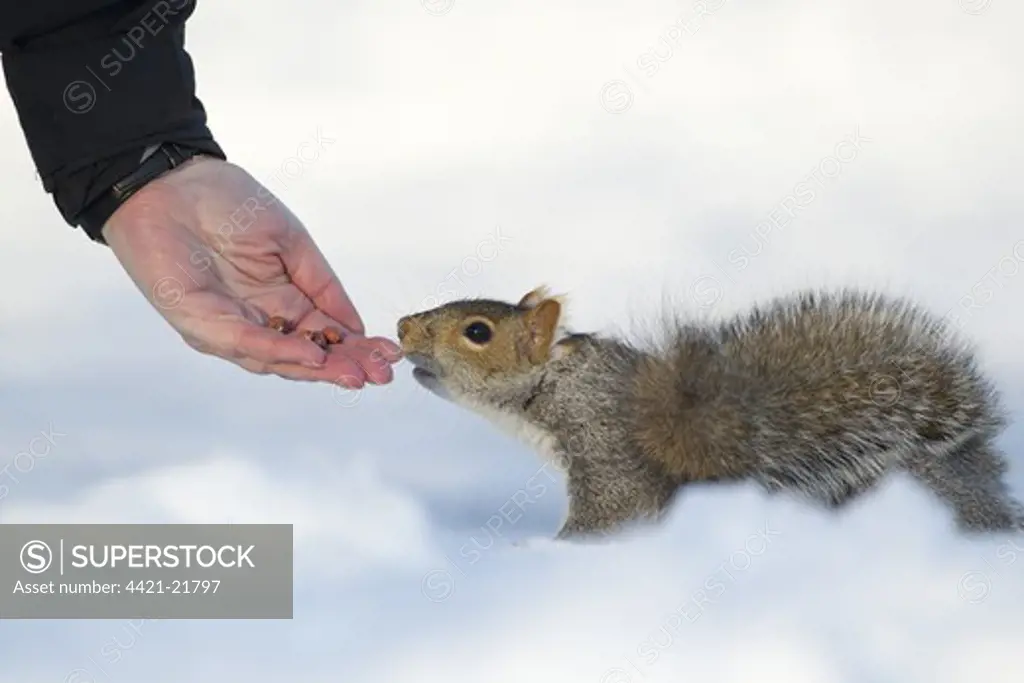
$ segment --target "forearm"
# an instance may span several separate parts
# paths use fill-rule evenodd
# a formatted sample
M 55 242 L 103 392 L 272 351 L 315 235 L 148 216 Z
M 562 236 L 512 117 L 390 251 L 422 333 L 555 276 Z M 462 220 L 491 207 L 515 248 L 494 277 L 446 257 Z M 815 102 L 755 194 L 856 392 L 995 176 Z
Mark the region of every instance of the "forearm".
M 193 64 L 184 47 L 184 26 L 194 10 L 194 0 L 154 0 L 122 2 L 80 0 L 67 2 L 16 0 L 5 3 L 0 12 L 0 45 L 6 82 L 31 155 L 44 185 L 67 223 L 75 226 L 81 211 L 119 179 L 136 168 L 146 147 L 162 140 L 199 146 L 215 156 L 224 156 L 207 127 L 204 107 L 196 97 Z

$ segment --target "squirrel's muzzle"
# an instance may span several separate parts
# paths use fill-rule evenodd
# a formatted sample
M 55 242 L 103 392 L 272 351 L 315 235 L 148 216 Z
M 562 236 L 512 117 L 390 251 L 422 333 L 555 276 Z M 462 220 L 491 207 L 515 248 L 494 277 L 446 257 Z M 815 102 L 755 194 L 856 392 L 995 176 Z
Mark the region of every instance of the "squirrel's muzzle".
M 397 332 L 398 340 L 402 341 L 406 335 L 407 335 L 413 324 L 410 316 L 403 316 L 398 320 L 397 327 Z
M 423 351 L 425 346 L 429 346 L 430 340 L 429 329 L 423 320 L 415 314 L 401 316 L 397 322 L 397 337 L 403 353 Z

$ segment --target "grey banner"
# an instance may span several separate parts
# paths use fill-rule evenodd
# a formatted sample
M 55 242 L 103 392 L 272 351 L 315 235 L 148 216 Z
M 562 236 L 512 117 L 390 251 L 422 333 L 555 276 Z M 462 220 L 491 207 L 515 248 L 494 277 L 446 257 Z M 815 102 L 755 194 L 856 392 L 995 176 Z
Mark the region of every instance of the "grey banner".
M 49 524 L 0 524 L 0 619 L 126 619 L 291 619 L 293 615 L 293 526 L 284 524 L 121 524 L 99 525 Z

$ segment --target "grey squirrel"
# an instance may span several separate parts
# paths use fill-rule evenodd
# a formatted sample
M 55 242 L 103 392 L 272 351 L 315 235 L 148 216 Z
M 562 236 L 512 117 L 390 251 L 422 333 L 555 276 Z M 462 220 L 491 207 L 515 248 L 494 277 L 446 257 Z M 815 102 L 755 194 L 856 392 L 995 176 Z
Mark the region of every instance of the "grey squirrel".
M 1009 464 L 993 442 L 1007 424 L 995 387 L 979 372 L 970 347 L 953 337 L 942 321 L 908 300 L 872 292 L 803 290 L 753 307 L 750 311 L 716 323 L 672 321 L 667 341 L 652 350 L 594 333 L 567 333 L 561 325 L 565 300 L 538 286 L 514 304 L 492 299 L 461 299 L 400 318 L 397 335 L 417 382 L 432 393 L 478 413 L 513 433 L 563 466 L 569 498 L 568 514 L 555 538 L 612 533 L 627 523 L 661 520 L 686 484 L 753 481 L 771 493 L 787 492 L 833 512 L 870 490 L 892 471 L 904 471 L 950 507 L 962 533 L 1024 531 L 1024 508 L 1011 495 L 1004 479 Z

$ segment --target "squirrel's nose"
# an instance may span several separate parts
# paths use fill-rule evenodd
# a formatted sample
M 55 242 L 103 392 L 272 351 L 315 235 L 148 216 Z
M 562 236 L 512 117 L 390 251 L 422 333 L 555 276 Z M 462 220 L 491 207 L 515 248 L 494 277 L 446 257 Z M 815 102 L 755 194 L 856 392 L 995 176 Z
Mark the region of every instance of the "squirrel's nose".
M 412 322 L 409 316 L 404 316 L 397 322 L 397 334 L 399 341 L 402 341 L 407 334 L 412 325 Z

